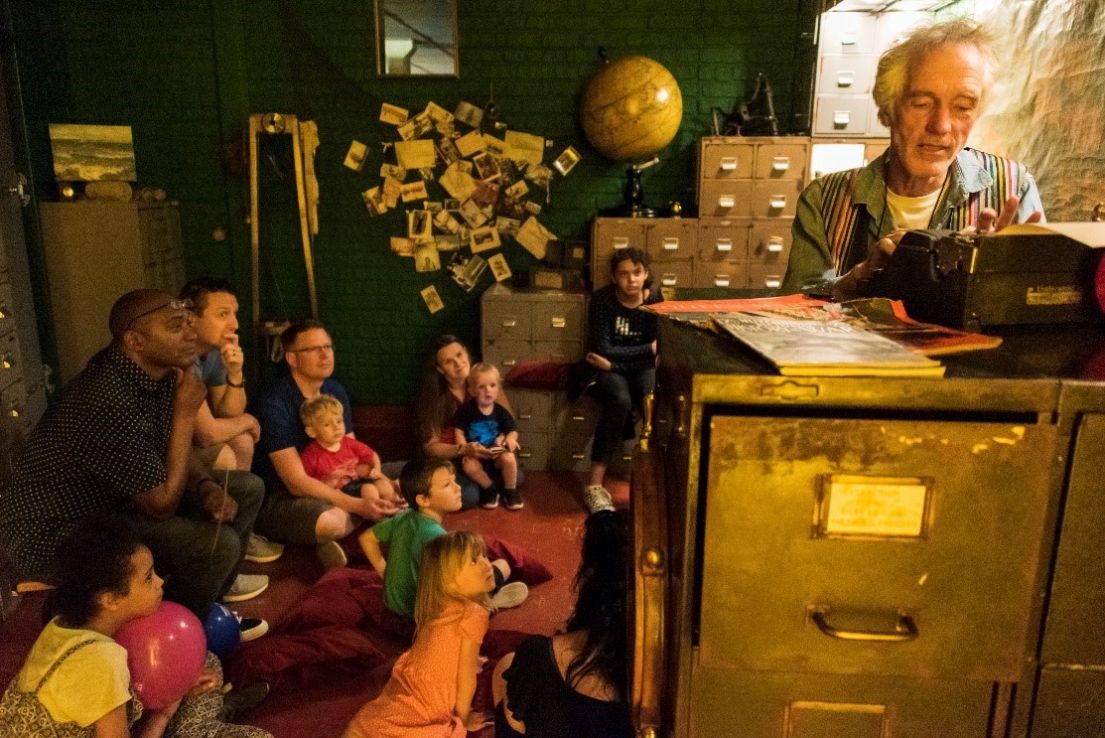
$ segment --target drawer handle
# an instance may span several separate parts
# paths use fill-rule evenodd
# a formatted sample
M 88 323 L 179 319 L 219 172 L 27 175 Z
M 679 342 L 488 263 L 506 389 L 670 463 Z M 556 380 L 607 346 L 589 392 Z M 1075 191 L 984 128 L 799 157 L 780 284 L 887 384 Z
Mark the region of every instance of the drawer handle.
M 22 406 L 17 403 L 11 405 L 8 410 L 7 413 L 8 416 L 14 419 L 20 418 L 22 414 Z
M 790 156 L 775 156 L 773 159 L 772 169 L 776 171 L 787 171 L 790 166 Z
M 843 88 L 849 88 L 855 83 L 855 75 L 853 71 L 839 71 L 837 78 L 837 86 Z
M 512 328 L 517 326 L 517 319 L 513 318 L 503 319 L 502 324 L 501 324 L 503 328 Z
M 721 195 L 718 199 L 718 207 L 725 209 L 732 209 L 736 203 L 736 199 L 734 195 Z
M 842 34 L 841 41 L 841 46 L 853 46 L 857 44 L 857 32 L 853 30 L 854 31 L 849 31 Z
M 579 452 L 571 454 L 571 458 L 578 461 L 583 460 L 587 457 L 583 452 Z
M 851 121 L 851 111 L 847 110 L 839 110 L 834 111 L 833 124 L 836 127 L 845 127 L 849 125 Z
M 715 243 L 716 250 L 720 252 L 731 252 L 733 247 L 732 240 L 728 238 L 718 238 Z
M 524 451 L 519 450 L 516 454 L 518 458 L 527 459 L 532 458 L 532 452 Z
M 787 196 L 784 194 L 776 194 L 769 197 L 769 204 L 771 209 L 780 210 L 785 208 L 787 204 Z
M 764 287 L 771 289 L 777 289 L 781 287 L 781 278 L 777 277 L 768 277 L 764 279 Z
M 551 319 L 551 327 L 557 329 L 564 329 L 567 323 L 566 318 L 562 316 L 553 316 Z
M 518 418 L 520 420 L 529 420 L 533 417 L 531 413 L 519 413 Z
M 586 420 L 586 416 L 580 414 L 576 414 L 571 416 L 571 420 L 577 422 L 582 422 Z
M 677 275 L 670 273 L 666 273 L 661 276 L 661 285 L 671 287 L 677 285 Z
M 782 236 L 772 236 L 768 238 L 767 251 L 771 253 L 781 253 L 784 248 L 784 242 Z
M 832 626 L 827 619 L 829 608 L 824 606 L 814 606 L 809 609 L 809 617 L 822 633 L 834 639 L 850 641 L 879 642 L 905 642 L 917 639 L 919 635 L 919 631 L 913 617 L 899 610 L 893 631 L 844 630 Z
M 616 237 L 612 239 L 612 245 L 615 250 L 627 248 L 629 245 L 629 241 L 628 237 Z
M 716 287 L 724 287 L 726 288 L 730 286 L 730 276 L 725 274 L 716 274 L 714 278 L 714 283 Z
M 0 306 L 0 319 L 7 319 L 10 315 L 9 309 L 5 306 Z
M 512 367 L 516 365 L 518 359 L 504 359 L 502 362 L 503 366 Z
M 0 366 L 4 369 L 10 369 L 14 368 L 15 364 L 14 357 L 10 354 L 6 354 L 0 357 Z
M 675 251 L 679 249 L 679 237 L 665 237 L 662 242 L 662 249 L 666 251 Z
M 723 171 L 735 171 L 738 166 L 738 159 L 734 156 L 720 158 L 720 169 Z

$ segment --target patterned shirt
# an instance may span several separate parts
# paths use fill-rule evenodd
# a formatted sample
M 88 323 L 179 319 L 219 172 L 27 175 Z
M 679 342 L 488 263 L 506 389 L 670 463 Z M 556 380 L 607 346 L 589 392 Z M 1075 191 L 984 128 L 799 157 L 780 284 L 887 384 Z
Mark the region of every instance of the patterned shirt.
M 590 301 L 589 314 L 590 351 L 603 356 L 613 364 L 613 370 L 619 372 L 636 372 L 654 365 L 652 343 L 657 337 L 657 316 L 637 309 L 626 308 L 617 298 L 615 285 L 611 284 L 595 292 Z M 642 304 L 648 305 L 663 301 L 659 290 L 653 289 Z
M 896 227 L 886 203 L 887 186 L 884 177 L 886 152 L 865 167 L 829 174 L 812 182 L 800 196 L 792 231 L 793 236 L 787 271 L 782 290 L 788 294 L 844 274 L 866 258 L 870 244 L 894 231 Z M 1000 212 L 1009 196 L 1016 195 L 1021 199 L 1015 223 L 1023 222 L 1035 211 L 1044 211 L 1035 180 L 1023 164 L 970 148 L 963 148 L 952 164 L 931 217 L 929 228 L 959 230 L 976 223 L 982 209 L 991 208 Z
M 133 497 L 166 482 L 164 459 L 168 444 L 176 379 L 174 372 L 157 382 L 113 344 L 95 355 L 66 387 L 57 403 L 49 409 L 31 434 L 15 466 L 11 487 L 0 495 L 0 548 L 8 555 L 21 579 L 52 579 L 57 545 L 83 517 L 96 512 L 129 510 Z

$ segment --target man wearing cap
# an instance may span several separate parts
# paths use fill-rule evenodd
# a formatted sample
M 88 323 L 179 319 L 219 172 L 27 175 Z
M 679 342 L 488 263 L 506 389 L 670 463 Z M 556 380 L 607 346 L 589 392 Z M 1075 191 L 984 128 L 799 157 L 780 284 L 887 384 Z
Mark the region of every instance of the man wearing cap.
M 0 496 L 0 551 L 10 560 L 20 581 L 33 580 L 49 583 L 55 578 L 56 550 L 62 538 L 87 514 L 114 510 L 136 523 L 166 581 L 165 595 L 201 616 L 220 595 L 239 600 L 258 594 L 268 585 L 267 577 L 236 573 L 265 492 L 262 481 L 248 472 L 229 472 L 224 486 L 205 473 L 193 454 L 192 439 L 197 411 L 206 391 L 194 368 L 197 348 L 190 303 L 158 290 L 144 289 L 126 293 L 112 307 L 109 323 L 112 339 L 69 384 L 30 435 L 15 466 L 11 487 Z

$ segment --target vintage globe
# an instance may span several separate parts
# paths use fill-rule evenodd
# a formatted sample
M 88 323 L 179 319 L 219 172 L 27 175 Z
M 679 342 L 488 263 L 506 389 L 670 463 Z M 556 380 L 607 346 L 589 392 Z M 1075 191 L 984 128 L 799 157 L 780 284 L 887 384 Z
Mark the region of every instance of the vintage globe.
M 604 156 L 616 162 L 634 163 L 648 159 L 655 155 L 674 138 L 680 126 L 682 115 L 682 96 L 675 79 L 665 67 L 650 58 L 631 56 L 614 60 L 604 65 L 588 82 L 581 99 L 580 116 L 585 135 L 592 146 Z

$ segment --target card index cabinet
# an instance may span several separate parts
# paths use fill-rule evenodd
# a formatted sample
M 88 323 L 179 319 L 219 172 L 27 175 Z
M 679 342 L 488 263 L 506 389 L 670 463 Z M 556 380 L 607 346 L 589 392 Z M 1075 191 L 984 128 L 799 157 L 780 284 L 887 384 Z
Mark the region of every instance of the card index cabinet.
M 1105 508 L 1091 469 L 1105 447 L 1105 378 L 1087 381 L 1080 373 L 1093 349 L 1105 354 L 1102 330 L 1074 334 L 1045 328 L 1021 343 L 1011 334 L 1001 350 L 944 358 L 949 374 L 943 379 L 782 377 L 722 338 L 661 319 L 658 391 L 653 407 L 653 429 L 635 460 L 632 495 L 635 559 L 633 709 L 638 726 L 681 738 L 724 735 L 758 738 L 1035 737 L 1100 734 L 1105 718 L 1105 680 L 1098 669 L 1105 646 L 1098 627 L 1104 567 L 1095 540 Z M 1060 519 L 1059 561 L 1053 560 Z

